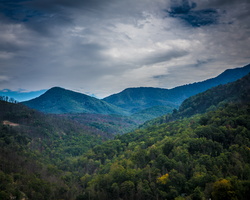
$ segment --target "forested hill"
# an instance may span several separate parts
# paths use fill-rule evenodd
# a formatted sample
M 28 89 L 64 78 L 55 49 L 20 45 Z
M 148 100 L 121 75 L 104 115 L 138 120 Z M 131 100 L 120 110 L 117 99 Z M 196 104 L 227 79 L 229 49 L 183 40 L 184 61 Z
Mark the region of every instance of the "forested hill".
M 57 114 L 68 113 L 87 113 L 110 114 L 121 114 L 125 115 L 127 114 L 123 109 L 110 104 L 106 102 L 90 96 L 72 91 L 68 90 L 58 87 L 54 87 L 49 90 L 42 95 L 34 99 L 27 101 L 21 103 L 34 109 L 41 111 L 45 113 L 53 113 Z
M 149 126 L 153 124 L 159 124 L 164 123 L 178 119 L 192 116 L 196 114 L 200 114 L 209 111 L 214 110 L 222 106 L 222 107 L 229 103 L 234 102 L 250 102 L 250 73 L 239 80 L 224 85 L 220 85 L 212 88 L 206 91 L 190 97 L 185 100 L 180 106 L 178 110 L 176 108 L 172 114 L 168 114 L 154 119 L 145 123 L 140 127 L 145 127 Z
M 196 94 L 203 92 L 212 87 L 227 83 L 232 82 L 246 75 L 250 72 L 250 65 L 241 68 L 229 69 L 225 71 L 217 77 L 200 82 L 195 83 L 181 86 L 171 89 L 149 88 L 142 87 L 140 88 L 128 88 L 117 94 L 114 94 L 103 99 L 107 102 L 128 110 L 133 113 L 153 106 L 160 105 L 164 105 L 171 106 L 176 108 L 187 98 Z
M 84 138 L 95 138 L 99 134 L 101 139 L 107 138 L 108 135 L 94 127 L 88 126 L 75 120 L 69 118 L 65 116 L 46 114 L 40 112 L 29 108 L 21 104 L 15 104 L 3 101 L 0 101 L 0 124 L 8 126 L 9 128 L 13 128 L 17 132 L 24 135 L 22 136 L 28 137 L 32 140 L 36 141 L 38 138 L 47 140 L 60 139 L 74 136 L 78 136 L 79 141 L 82 134 Z M 84 143 L 89 141 L 81 141 L 81 143 L 84 147 Z M 90 146 L 86 146 L 85 151 L 86 149 Z
M 208 110 L 215 109 L 217 106 L 222 105 L 226 103 L 235 102 L 246 101 L 247 103 L 250 99 L 250 72 L 249 74 L 238 80 L 234 82 L 223 85 L 220 85 L 204 92 L 193 96 L 185 100 L 181 105 L 179 109 L 179 112 L 184 116 L 189 116 L 193 115 L 197 113 L 203 113 L 207 111 Z
M 100 144 L 107 135 L 100 135 L 104 132 L 99 131 L 91 126 L 87 126 L 72 120 L 62 117 L 45 114 L 39 112 L 31 109 L 23 105 L 0 101 L 0 200 L 6 200 L 17 199 L 21 200 L 42 199 L 40 200 L 59 199 L 69 199 L 66 192 L 75 185 L 67 186 L 63 177 L 66 179 L 68 164 L 72 162 L 69 160 L 82 154 L 95 144 Z M 58 169 L 59 165 L 63 171 Z
M 82 192 L 78 197 L 80 199 L 105 199 L 151 200 L 156 199 L 160 200 L 169 199 L 171 200 L 208 199 L 248 200 L 250 195 L 250 104 L 249 87 L 245 87 L 249 82 L 249 75 L 234 83 L 225 85 L 230 92 L 223 93 L 224 99 L 230 99 L 223 106 L 215 107 L 206 113 L 195 115 L 189 118 L 178 119 L 167 123 L 162 122 L 160 125 L 151 125 L 144 129 L 140 129 L 133 132 L 116 137 L 115 140 L 108 141 L 96 146 L 87 153 L 83 155 L 79 160 L 84 159 L 84 166 L 93 160 L 101 162 L 95 169 L 94 173 L 88 172 L 81 179 L 83 187 Z M 215 97 L 213 93 L 207 94 L 203 93 L 203 100 L 211 100 Z M 238 87 L 240 91 L 235 94 L 231 93 Z M 189 100 L 198 109 L 199 105 Z M 245 91 L 242 96 L 242 91 Z

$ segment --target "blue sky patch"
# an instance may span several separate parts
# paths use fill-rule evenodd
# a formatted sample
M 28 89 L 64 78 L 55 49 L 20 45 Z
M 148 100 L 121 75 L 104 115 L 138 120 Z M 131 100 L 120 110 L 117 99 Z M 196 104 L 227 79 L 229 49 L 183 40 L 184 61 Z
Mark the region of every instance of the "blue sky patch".
M 0 96 L 6 96 L 10 98 L 14 98 L 16 101 L 20 102 L 29 100 L 37 97 L 41 95 L 47 91 L 48 90 L 42 90 L 36 91 L 26 92 L 22 90 L 18 91 L 14 91 L 7 89 L 3 89 L 5 90 L 0 90 Z

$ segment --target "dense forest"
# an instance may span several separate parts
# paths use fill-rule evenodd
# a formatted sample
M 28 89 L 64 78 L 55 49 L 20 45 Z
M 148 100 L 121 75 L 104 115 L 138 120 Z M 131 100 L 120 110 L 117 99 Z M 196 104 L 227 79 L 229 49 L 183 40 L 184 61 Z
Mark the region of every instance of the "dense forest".
M 52 115 L 44 114 L 28 108 L 23 105 L 0 101 L 0 134 L 0 199 L 75 200 L 122 199 L 127 200 L 140 199 L 177 200 L 192 199 L 197 200 L 210 199 L 221 200 L 219 199 L 246 200 L 250 195 L 250 80 L 249 75 L 235 82 L 216 87 L 188 99 L 177 109 L 170 114 L 148 122 L 140 128 L 125 134 L 114 132 L 111 138 L 107 131 L 107 125 L 103 128 L 89 120 L 80 118 L 84 115 Z M 103 117 L 103 123 L 127 129 L 128 121 L 124 118 L 124 124 L 120 126 L 118 120 Z
M 97 173 L 91 173 L 92 169 L 85 174 L 81 179 L 84 183 L 82 199 L 181 199 L 248 199 L 250 186 L 250 151 L 249 147 L 250 143 L 250 121 L 249 117 L 250 111 L 250 105 L 235 104 L 231 104 L 223 108 L 201 115 L 197 115 L 193 117 L 159 125 L 150 127 L 117 137 L 113 141 L 109 141 L 95 147 L 87 152 L 81 159 L 98 160 L 100 164 L 97 169 Z

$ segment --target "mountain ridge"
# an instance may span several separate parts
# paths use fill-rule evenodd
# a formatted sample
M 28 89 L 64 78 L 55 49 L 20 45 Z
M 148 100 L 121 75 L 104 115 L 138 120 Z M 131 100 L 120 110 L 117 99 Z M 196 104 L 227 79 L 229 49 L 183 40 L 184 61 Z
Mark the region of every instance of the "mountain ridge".
M 110 104 L 106 102 L 90 96 L 80 93 L 69 90 L 59 87 L 53 87 L 40 96 L 34 99 L 27 101 L 21 103 L 29 107 L 40 111 L 46 113 L 60 114 L 67 113 L 89 113 L 110 114 L 122 114 L 126 115 L 126 112 L 122 109 Z
M 157 106 L 162 105 L 172 106 L 173 108 L 177 108 L 185 99 L 198 93 L 203 92 L 210 88 L 217 86 L 221 84 L 225 84 L 236 80 L 243 77 L 245 75 L 250 72 L 250 63 L 249 65 L 232 69 L 228 69 L 223 72 L 217 76 L 213 78 L 202 81 L 176 87 L 171 89 L 157 88 L 149 87 L 127 88 L 119 93 L 114 94 L 104 98 L 103 100 L 107 102 L 115 105 L 122 108 L 126 109 L 131 112 L 134 113 L 153 106 Z
M 152 125 L 165 123 L 179 119 L 191 117 L 197 114 L 201 114 L 218 109 L 222 107 L 222 108 L 232 103 L 236 103 L 240 104 L 242 103 L 246 103 L 250 101 L 250 72 L 247 75 L 233 82 L 228 83 L 223 85 L 219 85 L 215 87 L 209 89 L 201 93 L 199 93 L 188 98 L 183 101 L 178 110 L 176 108 L 173 112 L 148 121 L 141 125 L 140 128 L 144 128 Z
M 108 114 L 129 115 L 133 116 L 134 114 L 138 113 L 142 122 L 162 115 L 162 110 L 158 109 L 149 109 L 150 108 L 166 106 L 168 111 L 169 112 L 178 108 L 185 99 L 192 96 L 205 91 L 213 87 L 235 81 L 250 72 L 250 63 L 247 66 L 231 69 L 227 69 L 216 77 L 199 82 L 197 82 L 180 86 L 170 89 L 159 88 L 155 87 L 143 87 L 125 88 L 122 92 L 111 95 L 102 99 L 98 99 L 87 95 L 58 87 L 53 87 L 37 98 L 27 101 L 21 103 L 34 109 L 47 113 L 61 114 L 66 113 L 85 113 Z M 150 113 L 153 110 L 154 114 Z

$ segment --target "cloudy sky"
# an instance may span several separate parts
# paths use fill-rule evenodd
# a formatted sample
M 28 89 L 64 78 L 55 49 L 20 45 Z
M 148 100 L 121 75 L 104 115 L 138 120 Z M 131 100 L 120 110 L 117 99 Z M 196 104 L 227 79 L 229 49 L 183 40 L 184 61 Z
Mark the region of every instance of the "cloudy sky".
M 36 91 L 58 86 L 102 98 L 108 95 L 119 92 L 129 87 L 149 86 L 153 87 L 170 88 L 180 85 L 199 81 L 216 76 L 226 69 L 240 67 L 250 63 L 250 0 L 133 0 L 0 0 L 0 90 L 7 89 L 19 92 L 25 92 Z

